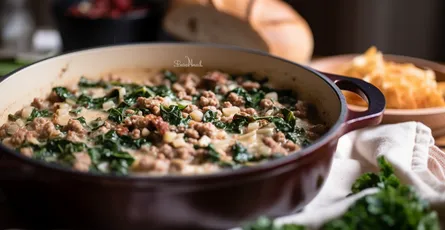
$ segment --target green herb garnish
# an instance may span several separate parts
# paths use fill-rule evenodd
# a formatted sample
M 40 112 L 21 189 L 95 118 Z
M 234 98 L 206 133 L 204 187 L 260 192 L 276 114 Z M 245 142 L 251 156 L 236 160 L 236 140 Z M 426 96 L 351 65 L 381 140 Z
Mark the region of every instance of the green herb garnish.
M 69 91 L 67 88 L 63 87 L 54 87 L 53 90 L 58 97 L 64 101 L 67 99 L 71 99 L 74 100 L 76 99 L 75 95 L 70 92 Z
M 420 229 L 427 230 L 439 230 L 440 226 L 436 212 L 431 210 L 426 201 L 421 199 L 411 186 L 402 185 L 399 180 L 394 174 L 394 170 L 383 157 L 379 157 L 378 160 L 380 170 L 379 174 L 367 173 L 358 178 L 352 187 L 352 191 L 356 193 L 368 188 L 380 188 L 377 193 L 365 196 L 359 199 L 340 217 L 326 223 L 319 229 L 324 230 L 349 230 L 362 229 L 366 230 L 385 229 L 395 229 L 416 230 Z M 289 224 L 282 226 L 277 226 L 269 219 L 262 217 L 255 222 L 243 228 L 245 230 L 278 230 L 301 229 L 306 229 L 303 225 Z
M 51 111 L 47 110 L 39 110 L 34 108 L 30 116 L 28 117 L 27 121 L 33 121 L 35 118 L 40 117 L 50 117 L 54 114 Z
M 250 161 L 255 158 L 250 154 L 245 147 L 238 142 L 234 144 L 231 149 L 233 156 L 233 160 L 237 163 L 245 163 Z
M 191 118 L 189 115 L 187 118 L 183 118 L 182 115 L 181 108 L 183 109 L 185 107 L 182 107 L 176 105 L 172 105 L 168 107 L 161 105 L 161 116 L 163 119 L 163 120 L 168 122 L 172 125 L 179 126 L 179 125 L 188 126 L 188 122 L 192 119 Z

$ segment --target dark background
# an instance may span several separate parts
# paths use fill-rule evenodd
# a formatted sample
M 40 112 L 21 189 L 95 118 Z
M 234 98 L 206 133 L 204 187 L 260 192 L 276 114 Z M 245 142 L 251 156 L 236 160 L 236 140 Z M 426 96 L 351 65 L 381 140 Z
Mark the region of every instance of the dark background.
M 314 34 L 315 44 L 314 55 L 323 56 L 347 53 L 364 52 L 370 45 L 375 45 L 381 50 L 386 53 L 405 55 L 439 61 L 445 61 L 445 1 L 441 0 L 314 0 L 286 0 L 308 21 Z M 39 27 L 52 27 L 54 24 L 49 11 L 50 0 L 31 0 L 30 2 L 36 22 Z

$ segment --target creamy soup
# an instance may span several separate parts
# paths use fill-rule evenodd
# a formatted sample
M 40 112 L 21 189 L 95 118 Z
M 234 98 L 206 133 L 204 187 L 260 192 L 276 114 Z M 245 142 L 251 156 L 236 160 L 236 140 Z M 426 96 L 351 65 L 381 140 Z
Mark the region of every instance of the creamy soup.
M 267 84 L 267 77 L 256 81 L 252 74 L 232 75 L 223 72 L 213 71 L 200 75 L 193 73 L 175 73 L 168 71 L 163 71 L 142 83 L 123 78 L 110 76 L 97 80 L 82 77 L 75 87 L 54 87 L 47 98 L 35 98 L 32 103 L 14 114 L 10 114 L 8 121 L 0 127 L 0 140 L 6 145 L 17 150 L 23 155 L 50 163 L 61 164 L 79 171 L 100 173 L 161 175 L 170 174 L 199 174 L 215 172 L 226 168 L 231 169 L 255 165 L 270 160 L 292 154 L 309 145 L 328 129 L 319 118 L 315 107 L 299 99 L 292 90 L 274 89 Z

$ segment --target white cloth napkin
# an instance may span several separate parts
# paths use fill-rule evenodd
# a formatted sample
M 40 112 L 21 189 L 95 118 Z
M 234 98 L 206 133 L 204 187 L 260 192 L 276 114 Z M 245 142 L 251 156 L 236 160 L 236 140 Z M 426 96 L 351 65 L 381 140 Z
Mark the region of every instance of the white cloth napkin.
M 365 190 L 355 195 L 346 198 L 354 181 L 363 173 L 372 171 L 377 172 L 377 158 L 383 155 L 393 166 L 396 174 L 402 182 L 414 186 L 422 197 L 430 201 L 431 207 L 437 211 L 440 219 L 445 220 L 445 153 L 436 147 L 430 129 L 421 123 L 413 122 L 408 122 L 397 124 L 385 125 L 354 131 L 342 137 L 339 141 L 338 147 L 328 179 L 317 197 L 300 213 L 276 219 L 276 224 L 290 223 L 303 224 L 315 230 L 326 222 L 343 214 L 356 200 L 365 195 L 377 192 L 375 188 Z

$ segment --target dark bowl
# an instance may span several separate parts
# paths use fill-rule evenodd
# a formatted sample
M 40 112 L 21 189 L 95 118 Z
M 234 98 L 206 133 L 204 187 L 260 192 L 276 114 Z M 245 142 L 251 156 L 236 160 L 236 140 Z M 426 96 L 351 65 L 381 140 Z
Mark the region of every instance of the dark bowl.
M 172 69 L 177 61 L 191 65 L 182 70 L 197 72 L 218 69 L 230 72 L 252 72 L 268 76 L 273 85 L 297 91 L 300 98 L 314 104 L 330 128 L 326 134 L 311 145 L 289 156 L 271 161 L 257 166 L 225 171 L 206 175 L 149 177 L 102 175 L 77 172 L 61 166 L 48 164 L 24 156 L 0 144 L 0 153 L 9 164 L 0 164 L 0 183 L 11 205 L 20 216 L 37 228 L 106 229 L 223 229 L 234 227 L 263 215 L 275 217 L 292 213 L 302 208 L 316 196 L 328 175 L 339 137 L 352 130 L 380 123 L 385 105 L 383 94 L 375 87 L 361 80 L 321 73 L 303 66 L 260 52 L 224 45 L 166 43 L 162 44 L 146 44 L 118 46 L 94 49 L 67 54 L 38 62 L 8 75 L 0 84 L 0 118 L 0 122 L 6 121 L 8 114 L 31 102 L 33 98 L 46 95 L 54 85 L 74 84 L 82 75 L 93 76 L 123 68 Z M 350 112 L 340 89 L 356 92 L 369 101 L 369 110 L 362 112 Z M 189 57 L 194 64 L 201 63 L 199 67 L 186 62 Z
M 66 52 L 83 49 L 108 45 L 112 45 L 155 41 L 161 28 L 161 24 L 164 11 L 166 5 L 165 2 L 153 1 L 147 10 L 133 12 L 119 18 L 103 18 L 95 19 L 71 16 L 67 14 L 69 7 L 81 1 L 82 0 L 54 0 L 52 3 L 52 10 L 57 27 L 61 35 L 63 46 L 63 51 Z

